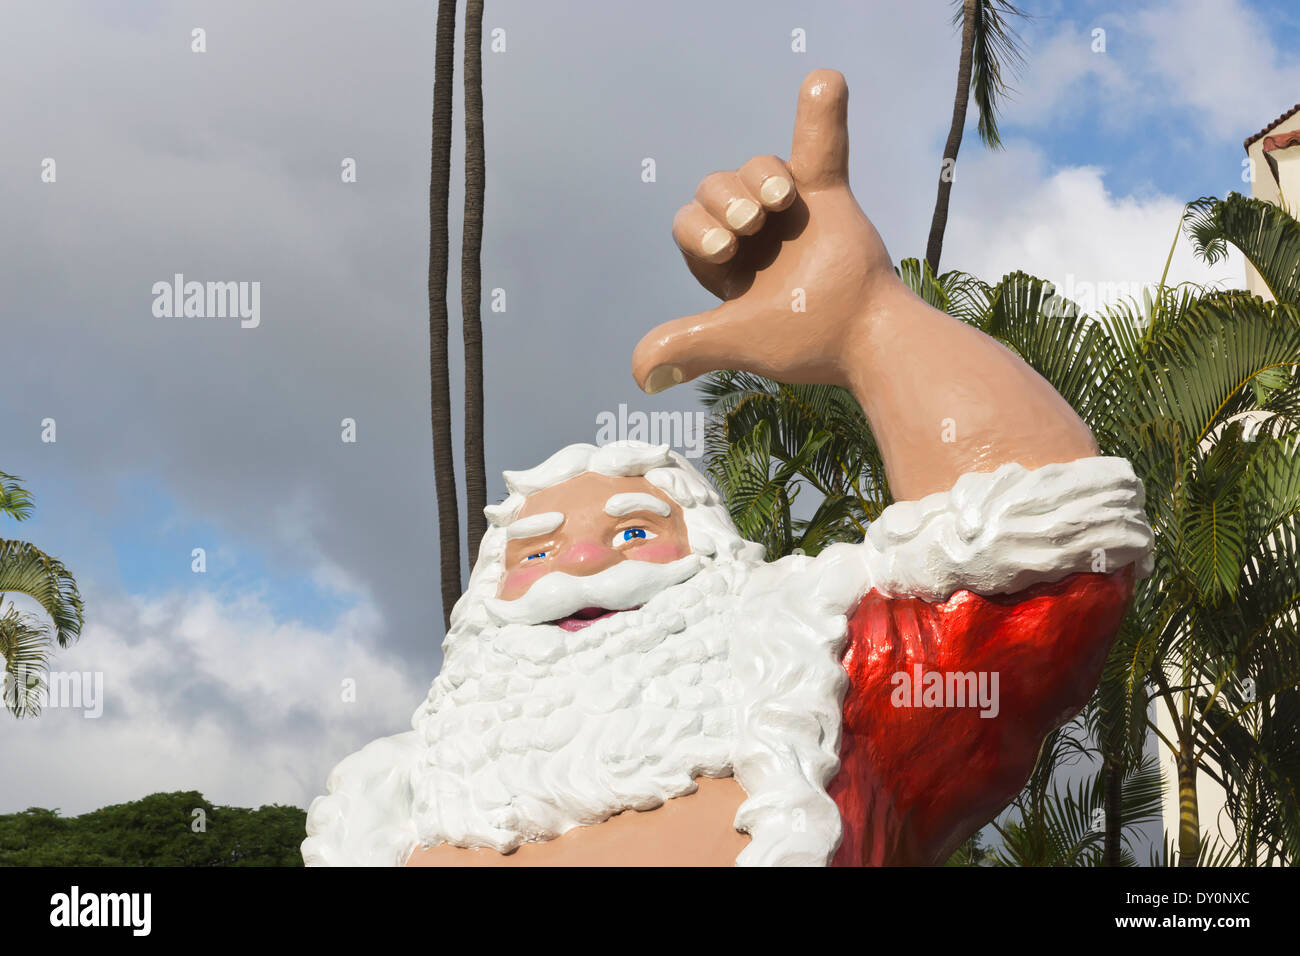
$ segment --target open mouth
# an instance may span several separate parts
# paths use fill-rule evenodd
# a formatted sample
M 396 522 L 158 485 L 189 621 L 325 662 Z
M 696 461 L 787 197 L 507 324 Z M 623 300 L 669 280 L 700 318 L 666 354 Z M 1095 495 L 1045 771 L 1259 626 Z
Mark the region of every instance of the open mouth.
M 594 606 L 581 609 L 568 616 L 550 623 L 568 632 L 580 630 L 598 621 L 622 612 Z

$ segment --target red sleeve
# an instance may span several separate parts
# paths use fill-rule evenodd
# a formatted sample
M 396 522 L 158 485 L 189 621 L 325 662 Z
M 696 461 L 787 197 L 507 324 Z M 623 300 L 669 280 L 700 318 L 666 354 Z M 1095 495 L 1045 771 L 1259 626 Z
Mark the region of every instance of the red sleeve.
M 1024 786 L 1046 735 L 1076 714 L 1090 697 L 1133 593 L 1132 566 L 1110 574 L 1082 573 L 1012 594 L 984 597 L 962 589 L 940 604 L 916 598 L 886 598 L 870 591 L 850 617 L 844 664 L 851 681 L 843 706 L 841 768 L 827 790 L 840 809 L 845 834 L 831 865 L 926 865 L 942 863 L 965 838 L 992 819 Z M 997 707 L 982 706 L 976 693 L 962 704 L 966 689 L 977 685 Z

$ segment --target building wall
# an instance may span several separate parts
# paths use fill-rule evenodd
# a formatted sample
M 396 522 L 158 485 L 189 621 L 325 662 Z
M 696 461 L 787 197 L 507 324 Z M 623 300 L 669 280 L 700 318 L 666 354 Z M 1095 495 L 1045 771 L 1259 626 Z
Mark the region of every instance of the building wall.
M 1283 205 L 1283 193 L 1286 199 L 1285 207 L 1294 216 L 1300 219 L 1300 146 L 1273 152 L 1273 158 L 1278 163 L 1281 189 L 1265 157 L 1264 141 L 1269 136 L 1300 129 L 1300 112 L 1269 128 L 1265 136 L 1258 137 L 1247 150 L 1253 173 L 1251 196 L 1278 205 Z M 1272 298 L 1258 274 L 1247 261 L 1246 266 L 1247 288 L 1253 293 L 1268 299 Z

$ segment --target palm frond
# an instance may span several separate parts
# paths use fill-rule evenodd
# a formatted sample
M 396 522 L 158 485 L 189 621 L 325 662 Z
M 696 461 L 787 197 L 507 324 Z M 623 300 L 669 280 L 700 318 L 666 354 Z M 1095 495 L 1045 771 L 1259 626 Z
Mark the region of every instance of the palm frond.
M 994 294 L 994 288 L 982 280 L 968 273 L 952 270 L 939 275 L 938 281 L 948 302 L 947 312 L 965 323 L 981 328 L 986 325 Z
M 1096 385 L 1108 376 L 1113 354 L 1112 346 L 1103 327 L 1074 308 L 1064 307 L 1051 283 L 1022 272 L 1014 272 L 1003 278 L 993 290 L 986 332 L 1012 348 L 1037 372 L 1088 422 L 1097 417 L 1093 407 L 1105 397 Z
M 55 639 L 60 647 L 67 647 L 77 639 L 84 622 L 83 602 L 74 577 L 61 561 L 48 555 L 25 541 L 0 540 L 0 593 L 15 592 L 25 594 L 37 601 L 55 625 Z
M 18 521 L 22 521 L 31 515 L 34 506 L 34 501 L 30 493 L 19 483 L 21 479 L 0 471 L 0 514 L 6 514 Z
M 950 304 L 945 287 L 933 274 L 928 261 L 914 258 L 902 259 L 895 271 L 906 286 L 919 297 L 938 311 L 949 311 Z
M 1265 303 L 1257 299 L 1232 298 L 1223 300 L 1204 300 L 1193 305 L 1177 328 L 1171 329 L 1153 349 L 1136 376 L 1135 410 L 1140 420 L 1163 418 L 1179 422 L 1189 439 L 1198 443 L 1242 413 L 1257 407 L 1252 382 L 1278 368 L 1293 374 L 1300 365 L 1300 316 L 1294 306 Z
M 1280 302 L 1300 302 L 1300 224 L 1283 208 L 1278 205 L 1232 192 L 1226 198 L 1206 197 L 1189 204 L 1184 219 L 1184 226 L 1197 254 L 1210 265 L 1226 257 L 1229 244 L 1239 249 L 1264 281 L 1275 299 Z
M 51 644 L 49 637 L 49 626 L 31 615 L 25 614 L 10 606 L 0 617 L 0 659 L 4 663 L 3 694 L 5 707 L 16 717 L 34 717 L 39 715 L 42 699 L 47 687 L 46 675 Z
M 1012 92 L 1011 79 L 1023 67 L 1022 41 L 1011 25 L 1012 18 L 1027 18 L 1010 0 L 978 0 L 973 4 L 974 36 L 972 54 L 971 93 L 979 112 L 978 131 L 983 142 L 992 149 L 1002 146 L 997 123 L 997 114 L 1003 100 Z M 964 3 L 957 0 L 953 24 L 962 24 L 965 14 Z

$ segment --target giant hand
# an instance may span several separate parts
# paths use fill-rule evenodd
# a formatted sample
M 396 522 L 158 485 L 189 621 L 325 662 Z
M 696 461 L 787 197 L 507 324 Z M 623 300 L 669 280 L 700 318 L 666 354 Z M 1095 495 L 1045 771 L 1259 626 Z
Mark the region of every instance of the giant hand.
M 893 495 L 903 501 L 946 489 L 964 472 L 992 470 L 1013 460 L 1029 468 L 1097 454 L 1090 431 L 1056 392 L 1019 358 L 981 332 L 926 305 L 898 280 L 880 235 L 858 205 L 848 185 L 847 85 L 838 71 L 816 69 L 805 78 L 799 96 L 789 163 L 772 156 L 756 156 L 734 172 L 711 173 L 674 219 L 673 234 L 694 276 L 724 302 L 713 309 L 662 324 L 642 339 L 633 356 L 633 374 L 643 389 L 653 393 L 716 369 L 744 369 L 785 382 L 838 384 L 850 388 L 863 408 L 882 451 Z
M 646 391 L 655 392 L 715 369 L 741 367 L 787 382 L 830 383 L 844 380 L 840 345 L 865 310 L 882 299 L 896 280 L 886 247 L 851 193 L 848 180 L 847 90 L 842 75 L 823 69 L 809 75 L 800 92 L 789 164 L 772 155 L 755 156 L 735 171 L 714 172 L 701 181 L 693 200 L 676 212 L 672 233 L 696 279 L 725 302 L 711 311 L 666 322 L 643 339 L 634 354 L 634 375 Z

